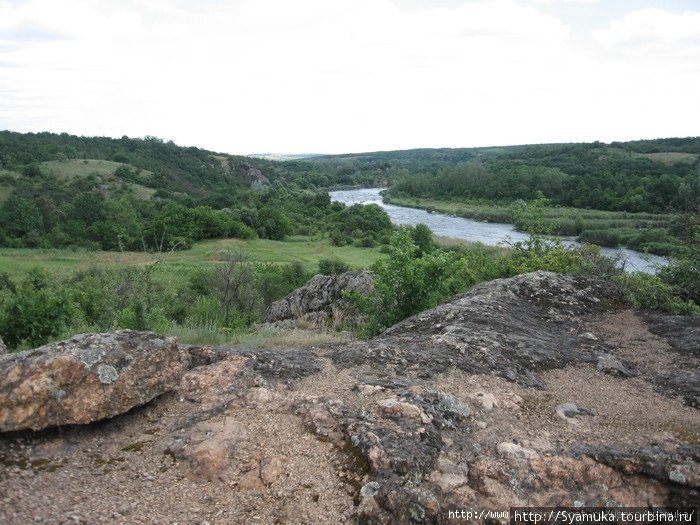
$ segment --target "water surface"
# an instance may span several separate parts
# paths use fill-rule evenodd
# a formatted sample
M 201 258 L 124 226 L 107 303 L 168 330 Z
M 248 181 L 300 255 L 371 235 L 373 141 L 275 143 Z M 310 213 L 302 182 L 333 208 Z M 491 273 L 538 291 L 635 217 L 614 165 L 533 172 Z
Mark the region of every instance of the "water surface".
M 529 235 L 516 231 L 513 224 L 489 223 L 435 213 L 430 213 L 424 210 L 388 204 L 384 203 L 380 194 L 386 188 L 366 188 L 362 189 L 334 191 L 330 193 L 331 199 L 348 205 L 357 204 L 377 204 L 385 210 L 395 225 L 414 225 L 421 223 L 428 225 L 436 235 L 460 239 L 475 242 L 480 242 L 486 245 L 494 246 L 526 240 Z M 630 271 L 639 271 L 647 273 L 655 273 L 657 265 L 666 265 L 668 260 L 656 255 L 649 255 L 625 248 L 602 248 L 603 253 L 609 256 L 621 255 L 625 263 L 625 270 Z M 561 237 L 566 244 L 572 246 L 580 245 L 571 237 Z

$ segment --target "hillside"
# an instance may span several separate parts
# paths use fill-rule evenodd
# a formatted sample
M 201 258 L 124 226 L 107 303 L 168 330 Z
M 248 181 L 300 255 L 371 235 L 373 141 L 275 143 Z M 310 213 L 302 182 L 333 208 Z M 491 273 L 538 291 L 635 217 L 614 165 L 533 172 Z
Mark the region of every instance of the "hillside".
M 310 165 L 297 162 L 281 163 L 181 146 L 152 137 L 140 139 L 72 136 L 66 134 L 24 133 L 0 132 L 0 246 L 19 248 L 82 248 L 112 250 L 155 250 L 188 248 L 195 241 L 212 238 L 260 238 L 281 239 L 292 233 L 307 234 L 326 229 L 331 214 L 340 210 L 332 208 L 326 196 L 316 197 L 315 188 L 338 183 L 336 176 L 314 172 Z

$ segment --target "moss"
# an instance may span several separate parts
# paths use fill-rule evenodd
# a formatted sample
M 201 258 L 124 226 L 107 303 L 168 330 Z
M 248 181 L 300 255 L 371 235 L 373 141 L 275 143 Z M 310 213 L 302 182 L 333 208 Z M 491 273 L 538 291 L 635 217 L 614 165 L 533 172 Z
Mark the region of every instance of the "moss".
M 18 456 L 13 458 L 0 454 L 0 465 L 1 465 L 7 468 L 12 468 L 16 467 L 22 470 L 31 470 L 45 472 L 55 472 L 63 466 L 64 461 L 56 461 L 46 458 L 42 458 L 30 459 L 25 456 Z
M 121 449 L 124 452 L 130 452 L 132 453 L 141 452 L 143 448 L 147 443 L 148 442 L 143 441 L 139 441 L 126 446 Z
M 121 456 L 113 457 L 107 459 L 97 456 L 94 460 L 94 467 L 100 467 L 111 466 L 116 465 L 125 461 L 125 458 Z

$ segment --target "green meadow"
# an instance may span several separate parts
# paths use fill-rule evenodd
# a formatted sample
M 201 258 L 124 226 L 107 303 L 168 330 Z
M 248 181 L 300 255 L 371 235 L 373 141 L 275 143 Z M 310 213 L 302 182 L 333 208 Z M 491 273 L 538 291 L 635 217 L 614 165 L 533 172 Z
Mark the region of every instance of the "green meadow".
M 243 251 L 252 261 L 282 264 L 300 262 L 308 273 L 318 269 L 318 262 L 322 259 L 338 259 L 356 269 L 364 269 L 380 258 L 385 256 L 376 248 L 360 248 L 353 246 L 333 246 L 327 238 L 300 236 L 293 236 L 281 241 L 262 239 L 247 240 L 223 239 L 197 242 L 191 249 L 159 254 L 151 252 L 117 252 L 59 249 L 22 249 L 0 248 L 0 271 L 13 278 L 21 277 L 27 270 L 38 268 L 54 273 L 65 273 L 93 267 L 128 266 L 144 266 L 156 263 L 159 268 L 157 274 L 160 280 L 184 275 L 195 268 L 214 266 L 225 260 L 231 251 Z

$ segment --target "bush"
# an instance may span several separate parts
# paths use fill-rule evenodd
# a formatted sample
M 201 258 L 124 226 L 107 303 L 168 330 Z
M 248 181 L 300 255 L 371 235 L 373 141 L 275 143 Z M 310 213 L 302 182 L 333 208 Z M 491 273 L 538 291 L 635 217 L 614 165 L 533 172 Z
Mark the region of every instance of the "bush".
M 34 347 L 47 343 L 50 339 L 59 335 L 75 315 L 75 309 L 66 290 L 54 285 L 48 275 L 38 270 L 32 270 L 14 291 L 10 290 L 2 298 L 0 313 L 0 333 L 8 346 L 15 349 L 23 345 Z
M 346 245 L 348 240 L 348 236 L 347 236 L 342 232 L 338 230 L 333 230 L 330 235 L 330 239 L 331 243 L 335 246 L 341 247 Z
M 367 236 L 361 238 L 356 241 L 356 246 L 366 248 L 370 248 L 375 247 L 376 243 L 374 239 L 371 235 L 367 235 Z
M 433 232 L 427 225 L 420 223 L 413 228 L 411 233 L 413 242 L 415 243 L 421 255 L 425 253 L 430 253 L 434 250 L 436 246 L 433 240 Z
M 673 287 L 657 276 L 639 273 L 620 275 L 616 280 L 621 284 L 624 297 L 631 306 L 639 309 L 659 311 L 679 315 L 700 315 L 700 307 L 691 301 L 687 301 L 678 296 Z
M 690 249 L 686 253 L 676 252 L 669 265 L 661 269 L 659 273 L 659 278 L 674 289 L 679 296 L 685 300 L 694 302 L 700 306 L 700 253 L 693 253 L 694 251 Z M 700 252 L 696 248 L 695 252 Z
M 331 259 L 321 259 L 319 262 L 319 273 L 323 275 L 336 275 L 351 271 L 351 267 L 346 263 L 336 258 Z
M 123 267 L 121 268 L 94 268 L 79 272 L 65 282 L 65 287 L 71 291 L 72 299 L 77 308 L 77 312 L 85 324 L 93 326 L 99 330 L 110 330 L 117 327 L 122 328 L 157 330 L 152 321 L 161 319 L 165 308 L 171 308 L 175 303 L 175 293 L 171 294 L 153 280 L 151 267 Z
M 256 237 L 256 233 L 255 230 L 244 223 L 240 221 L 235 220 L 230 224 L 229 235 L 235 238 L 248 240 Z
M 310 276 L 305 271 L 302 264 L 298 261 L 288 265 L 279 265 L 271 263 L 257 263 L 255 266 L 255 285 L 258 292 L 262 298 L 262 306 L 266 308 L 270 303 L 287 295 L 293 290 L 302 286 L 307 282 Z
M 376 262 L 370 268 L 374 276 L 374 291 L 368 296 L 357 294 L 348 294 L 360 312 L 368 318 L 361 330 L 363 335 L 372 336 L 411 315 L 435 306 L 451 294 L 448 277 L 452 275 L 456 260 L 454 255 L 441 250 L 421 256 L 420 251 L 412 239 L 411 229 L 401 228 L 392 239 L 390 257 Z

